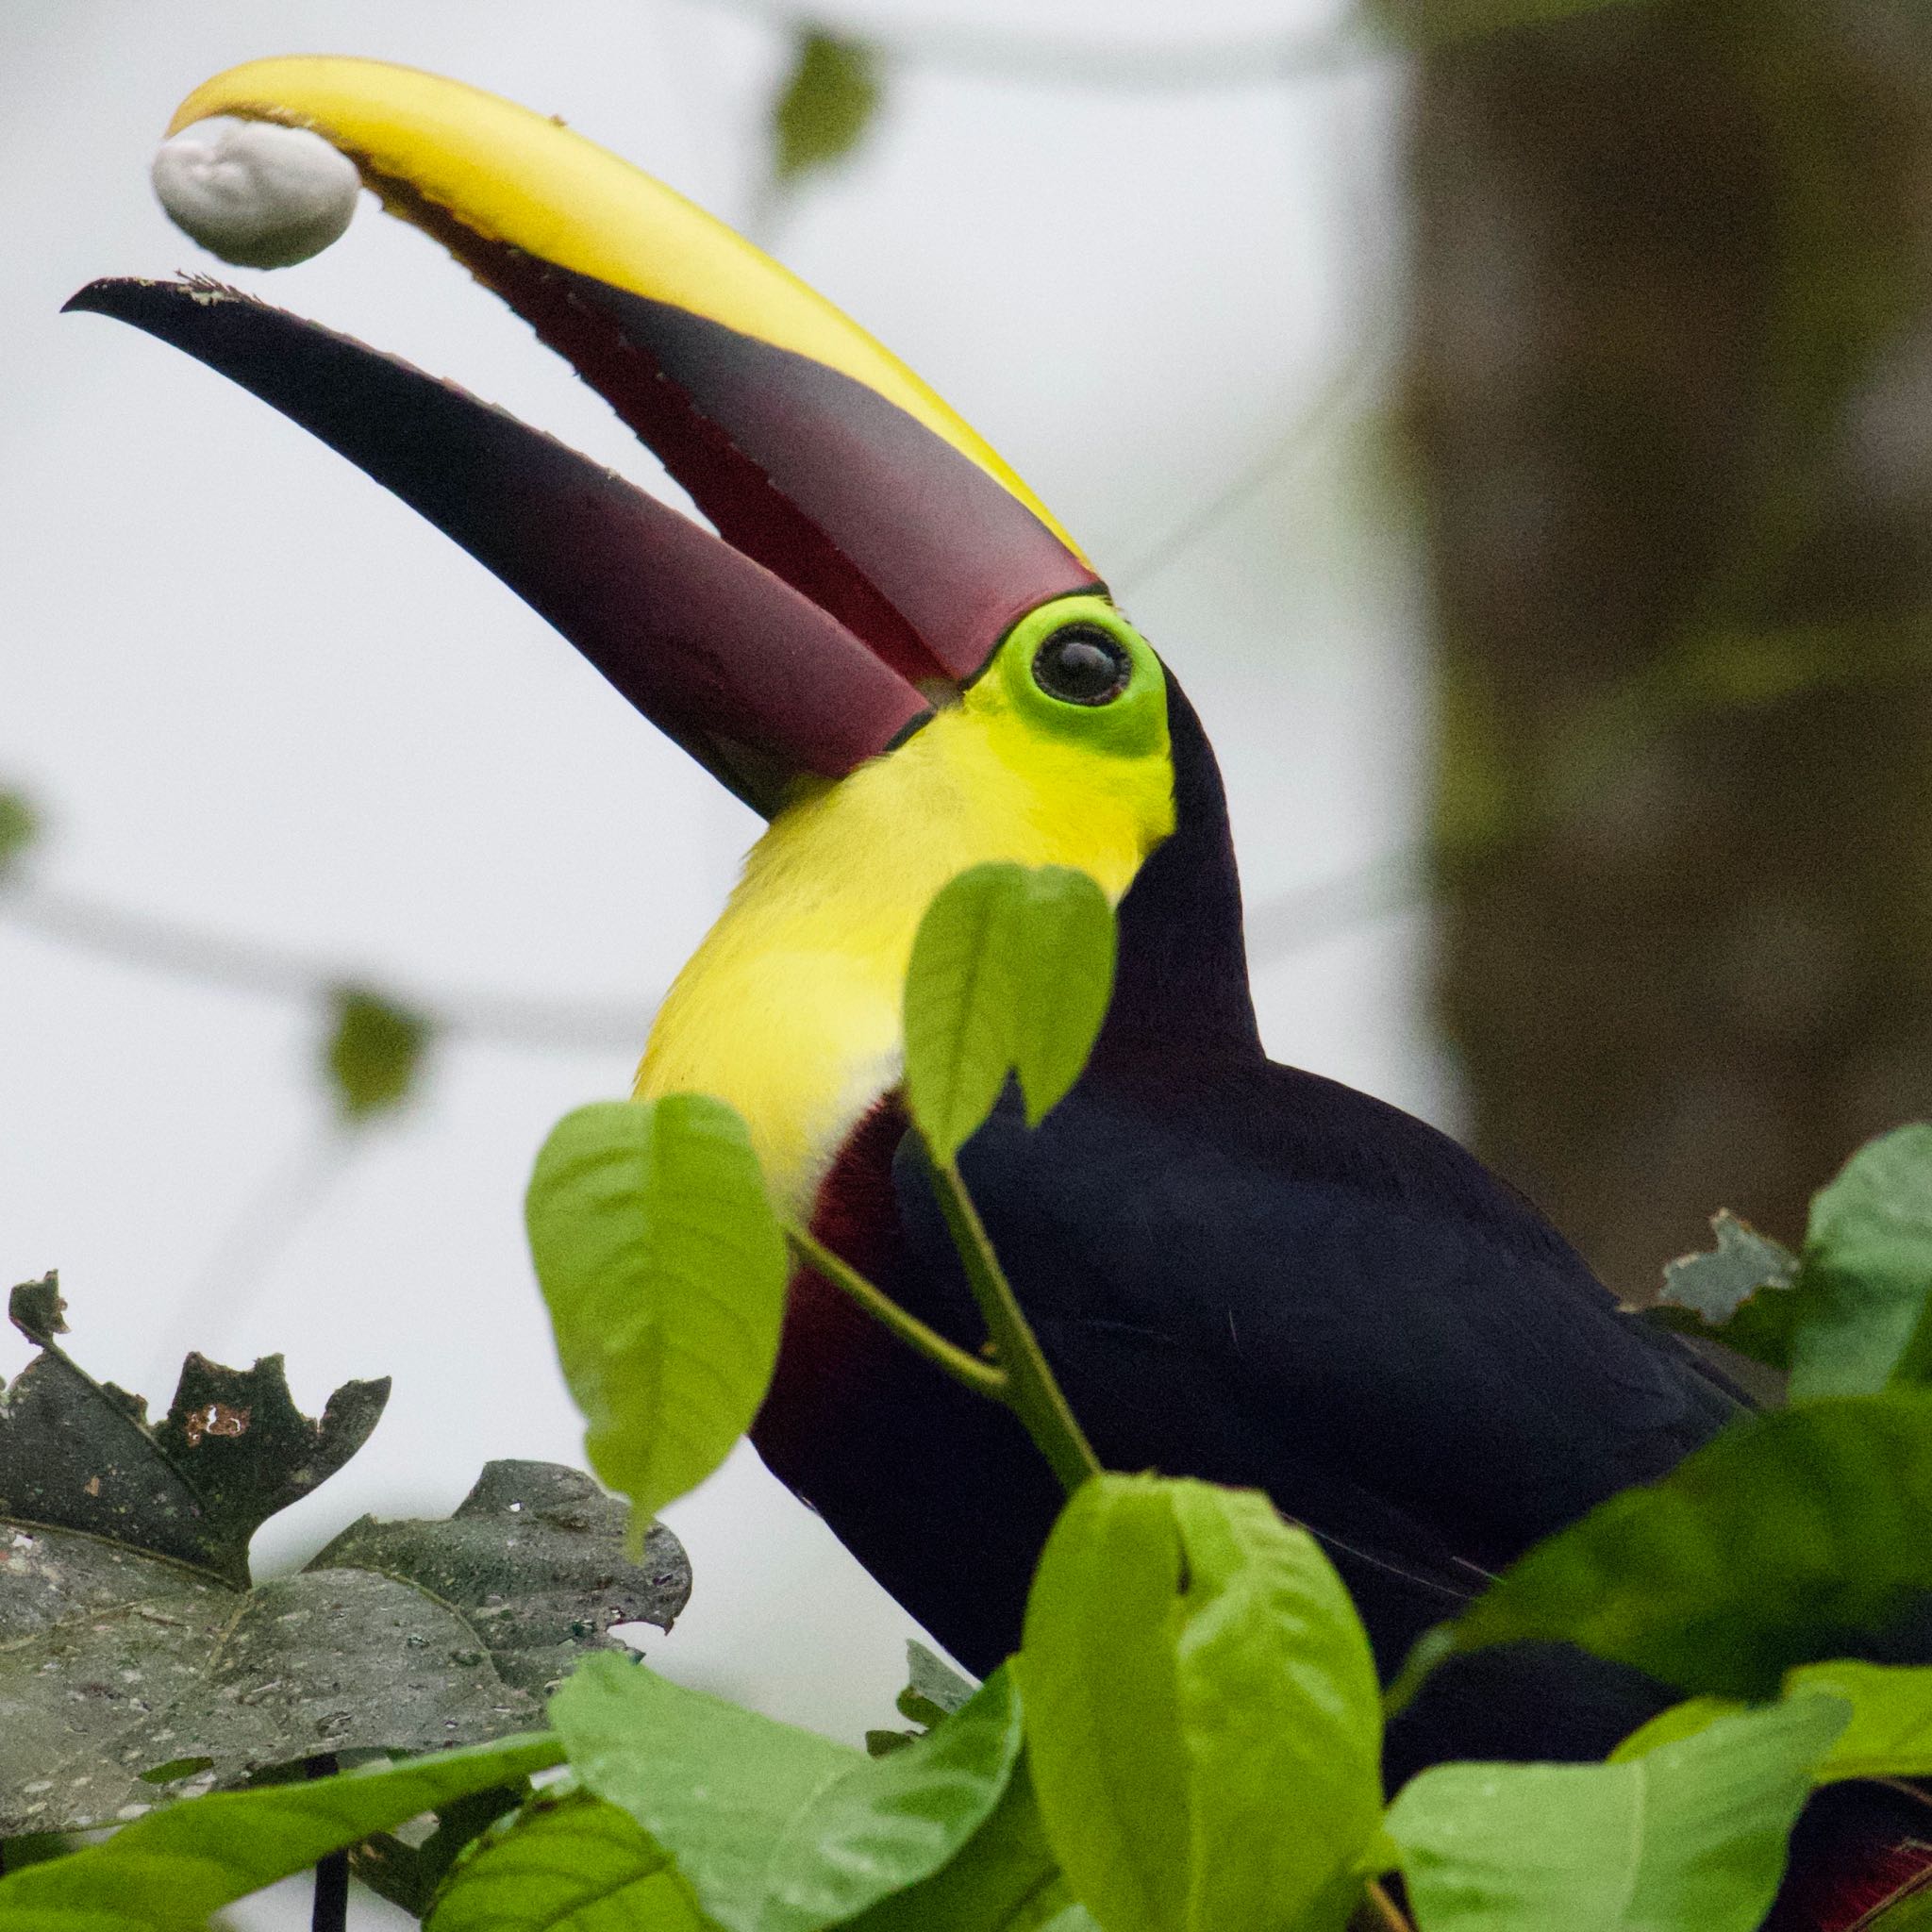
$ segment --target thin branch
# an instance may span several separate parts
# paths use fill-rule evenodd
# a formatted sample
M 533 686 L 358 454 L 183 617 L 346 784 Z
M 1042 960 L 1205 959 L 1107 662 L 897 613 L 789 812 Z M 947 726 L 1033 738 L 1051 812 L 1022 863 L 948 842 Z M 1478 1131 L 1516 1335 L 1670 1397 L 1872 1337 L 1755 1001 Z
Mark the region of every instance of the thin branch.
M 346 1932 L 349 1874 L 347 1851 L 343 1850 L 325 1855 L 314 1867 L 311 1932 Z M 311 1780 L 333 1776 L 340 1767 L 334 1755 L 321 1755 L 306 1761 L 305 1774 Z
M 1406 51 L 1364 24 L 1316 33 L 1297 29 L 1219 39 L 1135 45 L 961 25 L 886 23 L 860 18 L 829 20 L 821 11 L 784 0 L 692 0 L 698 4 L 796 33 L 814 26 L 865 42 L 891 63 L 1050 85 L 1161 92 L 1255 88 L 1346 72 Z
M 1265 967 L 1321 941 L 1426 905 L 1435 891 L 1427 847 L 1418 846 L 1394 850 L 1346 873 L 1271 895 L 1249 908 L 1245 921 L 1248 957 L 1252 967 Z
M 291 949 L 248 941 L 36 885 L 22 885 L 0 893 L 0 917 L 16 927 L 120 963 L 260 997 L 322 1002 L 336 986 L 380 983 L 400 1004 L 426 1013 L 442 1033 L 543 1050 L 636 1051 L 646 1035 L 656 1002 L 641 1001 L 633 1008 L 548 1002 L 469 989 L 431 994 L 395 987 L 387 975 L 375 975 Z
M 1137 591 L 1144 582 L 1161 574 L 1226 516 L 1240 508 L 1296 457 L 1304 454 L 1341 418 L 1387 352 L 1387 342 L 1373 335 L 1363 341 L 1331 372 L 1298 416 L 1252 460 L 1213 494 L 1148 544 L 1122 569 L 1107 572 L 1108 583 L 1117 591 Z
M 320 1133 L 310 1133 L 249 1192 L 188 1287 L 181 1291 L 163 1331 L 177 1341 L 159 1345 L 157 1379 L 174 1373 L 187 1346 L 224 1347 L 267 1286 L 273 1269 L 297 1233 L 328 1198 L 366 1139 L 363 1133 L 331 1120 Z
M 1009 1398 L 1009 1376 L 1002 1370 L 958 1347 L 901 1307 L 804 1229 L 787 1224 L 784 1236 L 797 1259 L 830 1285 L 841 1290 L 898 1338 L 974 1392 L 1003 1402 Z
M 1372 1878 L 1366 1883 L 1365 1895 L 1373 1911 L 1389 1932 L 1414 1932 L 1411 1923 L 1393 1899 L 1380 1880 Z
M 955 1163 L 949 1159 L 931 1168 L 939 1202 L 1006 1376 L 1005 1401 L 1026 1428 L 1070 1495 L 1102 1468 L 1054 1376 L 1000 1264 Z

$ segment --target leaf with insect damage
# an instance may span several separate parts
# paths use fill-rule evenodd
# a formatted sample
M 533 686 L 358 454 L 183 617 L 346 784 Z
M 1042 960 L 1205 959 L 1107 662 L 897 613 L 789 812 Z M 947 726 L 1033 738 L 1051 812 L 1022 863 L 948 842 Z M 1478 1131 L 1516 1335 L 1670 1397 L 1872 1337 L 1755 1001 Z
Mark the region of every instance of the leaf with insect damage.
M 168 1419 L 150 1428 L 142 1401 L 90 1377 L 53 1341 L 65 1325 L 53 1278 L 15 1291 L 11 1313 L 42 1352 L 0 1400 L 0 1838 L 123 1823 L 162 1799 L 231 1784 L 315 1757 L 374 1750 L 413 1752 L 480 1742 L 538 1722 L 541 1691 L 584 1650 L 611 1646 L 610 1625 L 643 1618 L 668 1624 L 689 1589 L 683 1557 L 667 1532 L 654 1530 L 640 1566 L 624 1557 L 624 1511 L 576 1473 L 533 1464 L 493 1465 L 448 1524 L 357 1524 L 302 1573 L 248 1588 L 247 1535 L 264 1516 L 305 1494 L 341 1463 L 374 1425 L 387 1384 L 349 1385 L 318 1424 L 294 1410 L 277 1360 L 240 1373 L 191 1357 Z

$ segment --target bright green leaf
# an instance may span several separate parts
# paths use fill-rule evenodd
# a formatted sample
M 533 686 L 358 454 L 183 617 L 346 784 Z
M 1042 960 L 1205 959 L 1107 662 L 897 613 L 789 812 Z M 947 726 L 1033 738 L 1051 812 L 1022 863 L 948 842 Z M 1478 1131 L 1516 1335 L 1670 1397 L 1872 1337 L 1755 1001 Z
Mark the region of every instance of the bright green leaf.
M 795 39 L 791 67 L 774 105 L 772 116 L 773 169 L 779 182 L 788 182 L 844 160 L 858 147 L 873 121 L 883 95 L 875 50 L 866 42 L 829 32 L 816 25 L 801 28 Z
M 1743 1700 L 1706 1695 L 1690 1698 L 1670 1707 L 1623 1740 L 1608 1756 L 1607 1762 L 1617 1764 L 1646 1756 L 1661 1747 L 1699 1735 L 1717 1722 L 1753 1707 Z
M 905 994 L 906 1092 L 914 1120 L 937 1158 L 949 1160 L 986 1119 L 1010 1074 L 1017 1074 L 1030 1124 L 1037 1124 L 1076 1081 L 1097 1037 L 1112 991 L 1114 916 L 1099 886 L 1086 874 L 1065 868 L 994 864 L 973 868 L 951 880 L 930 905 L 914 941 Z
M 587 1789 L 628 1812 L 673 1857 L 708 1914 L 735 1932 L 758 1932 L 768 1890 L 768 1874 L 775 1850 L 800 1814 L 844 1774 L 871 1762 L 859 1753 L 698 1691 L 673 1685 L 641 1666 L 594 1657 L 582 1665 L 552 1701 L 550 1716 L 568 1744 L 572 1766 Z
M 653 1103 L 606 1103 L 581 1108 L 558 1123 L 539 1157 L 526 1201 L 527 1232 L 566 1378 L 588 1424 L 586 1446 L 594 1472 L 630 1499 L 638 1531 L 663 1506 L 708 1476 L 749 1426 L 770 1381 L 776 1356 L 788 1270 L 786 1251 L 745 1127 L 729 1107 L 701 1095 L 673 1095 Z
M 927 1878 L 954 1857 L 989 1817 L 1012 1774 L 1021 1746 L 1021 1710 L 1006 1670 L 1000 1670 L 955 1714 L 905 1749 L 854 1767 L 802 1811 L 772 1852 L 759 1932 L 809 1932 L 844 1923 L 891 1895 Z
M 960 1711 L 906 1748 L 875 1760 L 626 1665 L 582 1668 L 554 1701 L 553 1717 L 570 1742 L 572 1762 L 589 1789 L 626 1810 L 672 1856 L 708 1914 L 733 1932 L 808 1932 L 845 1922 L 945 1866 L 989 1817 L 1009 1779 L 1020 1750 L 1020 1707 L 1004 1673 L 997 1673 Z
M 1029 1601 L 1020 1659 L 1032 1774 L 1048 1837 L 1074 1893 L 1110 1932 L 1270 1932 L 1280 1925 L 1341 1924 L 1356 1887 L 1347 1873 L 1379 1821 L 1379 1694 L 1368 1643 L 1342 1585 L 1311 1537 L 1283 1523 L 1263 1495 L 1195 1483 L 1108 1474 L 1089 1482 L 1073 1497 L 1047 1544 Z
M 1787 1669 L 1844 1655 L 1897 1620 L 1932 1583 L 1932 1393 L 1899 1390 L 1878 1396 L 1821 1401 L 1736 1424 L 1654 1485 L 1625 1491 L 1527 1553 L 1450 1628 L 1445 1653 L 1524 1640 L 1569 1641 L 1687 1690 L 1744 1699 L 1774 1696 Z
M 1799 1667 L 1786 1675 L 1786 1698 L 1820 1693 L 1837 1698 L 1850 1707 L 1850 1722 L 1813 1772 L 1814 1782 L 1821 1784 L 1854 1778 L 1932 1776 L 1932 1668 L 1881 1665 L 1854 1660 L 1837 1660 Z M 1621 1762 L 1697 1733 L 1744 1707 L 1735 1701 L 1703 1696 L 1670 1707 L 1622 1742 L 1609 1761 Z
M 1932 1374 L 1932 1324 L 1925 1319 L 1932 1297 L 1932 1124 L 1919 1124 L 1900 1128 L 1866 1144 L 1813 1201 L 1797 1296 L 1804 1307 L 1790 1347 L 1790 1399 L 1873 1393 L 1891 1383 L 1925 1381 Z
M 0 1879 L 0 1932 L 199 1932 L 211 1912 L 315 1863 L 320 1857 L 474 1792 L 511 1783 L 562 1760 L 561 1740 L 546 1733 L 325 1778 L 202 1797 L 156 1810 L 97 1845 Z
M 0 878 L 4 876 L 39 835 L 40 829 L 39 816 L 24 794 L 10 790 L 0 790 Z
M 329 991 L 329 1030 L 325 1051 L 325 1070 L 341 1117 L 356 1124 L 395 1108 L 409 1095 L 434 1031 L 427 1018 L 366 989 L 341 985 Z
M 1846 1708 L 1834 1698 L 1811 1697 L 1723 1719 L 1699 1734 L 1623 1764 L 1579 1765 L 1457 1763 L 1428 1769 L 1407 1785 L 1388 1812 L 1387 1829 L 1399 1847 L 1412 1908 L 1424 1932 L 1652 1932 L 1660 1927 L 1695 1927 L 1697 1932 L 1752 1932 L 1768 1909 L 1782 1876 L 1789 1833 L 1811 1787 L 1810 1770 L 1846 1723 Z
M 1098 1932 L 1091 1916 L 1071 1898 L 1046 1840 L 1024 1757 L 1015 1767 L 996 1807 L 955 1857 L 928 1878 L 889 1897 L 852 1923 L 850 1932 L 938 1932 L 938 1928 L 971 1927 L 973 1932 Z
M 626 1812 L 586 1792 L 533 1802 L 504 1833 L 489 1840 L 458 1867 L 441 1891 L 426 1923 L 430 1932 L 704 1932 L 705 1922 L 668 1856 Z

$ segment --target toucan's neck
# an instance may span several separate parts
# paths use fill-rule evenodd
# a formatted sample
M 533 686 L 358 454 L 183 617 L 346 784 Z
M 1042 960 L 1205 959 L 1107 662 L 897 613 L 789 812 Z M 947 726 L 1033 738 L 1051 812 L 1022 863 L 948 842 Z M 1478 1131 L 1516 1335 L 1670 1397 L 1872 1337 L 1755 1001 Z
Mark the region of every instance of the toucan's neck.
M 1241 890 L 1223 784 L 1215 756 L 1189 699 L 1167 670 L 1168 721 L 1174 777 L 1175 830 L 1143 865 L 1119 908 L 1119 958 L 1114 996 L 1091 1066 L 1103 1079 L 1109 1067 L 1158 1057 L 1171 1065 L 1188 1058 L 1259 1058 L 1263 1053 L 1249 985 Z
M 913 937 L 928 903 L 950 878 L 976 864 L 995 860 L 1085 868 L 1118 901 L 1173 822 L 1167 759 L 1136 782 L 1096 786 L 1091 757 L 1007 726 L 994 691 L 974 687 L 963 705 L 941 711 L 896 750 L 784 808 L 754 849 L 725 911 L 678 977 L 659 1012 L 639 1074 L 640 1096 L 699 1091 L 725 1100 L 744 1117 L 774 1189 L 789 1210 L 804 1212 L 855 1123 L 900 1079 L 902 991 Z

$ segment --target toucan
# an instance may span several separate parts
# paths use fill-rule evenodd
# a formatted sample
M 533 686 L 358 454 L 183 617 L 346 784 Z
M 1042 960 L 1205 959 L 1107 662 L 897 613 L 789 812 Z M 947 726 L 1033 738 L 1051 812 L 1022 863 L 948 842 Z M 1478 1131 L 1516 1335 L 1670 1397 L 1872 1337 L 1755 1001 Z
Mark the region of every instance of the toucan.
M 1352 1590 L 1385 1671 L 1528 1546 L 1622 1488 L 1660 1476 L 1740 1413 L 1739 1393 L 1693 1353 L 1624 1310 L 1533 1206 L 1448 1137 L 1389 1105 L 1265 1056 L 1248 987 L 1238 874 L 1214 753 L 1171 666 L 1141 638 L 1072 536 L 996 453 L 919 378 L 803 282 L 674 192 L 555 121 L 447 79 L 362 59 L 302 58 L 250 62 L 197 89 L 173 126 L 220 115 L 312 129 L 350 159 L 388 210 L 434 237 L 602 395 L 688 491 L 711 531 L 483 400 L 208 279 L 96 281 L 68 305 L 126 321 L 217 369 L 320 437 L 447 533 L 545 617 L 628 701 L 768 821 L 725 909 L 664 999 L 643 1051 L 637 1093 L 708 1092 L 743 1115 L 779 1205 L 913 1311 L 969 1347 L 981 1337 L 898 1091 L 903 983 L 916 924 L 940 886 L 991 859 L 1083 868 L 1118 905 L 1119 961 L 1111 1007 L 1084 1076 L 1038 1128 L 1004 1105 L 963 1150 L 961 1171 L 1051 1363 L 1103 1463 L 1257 1487 L 1322 1541 Z M 1012 1416 L 949 1381 L 808 1273 L 793 1279 L 776 1375 L 753 1432 L 759 1454 L 922 1625 L 980 1672 L 1016 1648 L 1025 1589 L 1061 1492 Z M 1391 1781 L 1441 1757 L 1598 1757 L 1671 1698 L 1657 1684 L 1569 1648 L 1517 1646 L 1444 1668 L 1389 1735 Z M 1894 1818 L 1879 1796 L 1820 1825 L 1779 1909 L 1789 1926 L 1840 1927 L 1918 1868 L 1899 1843 L 1927 1813 Z

